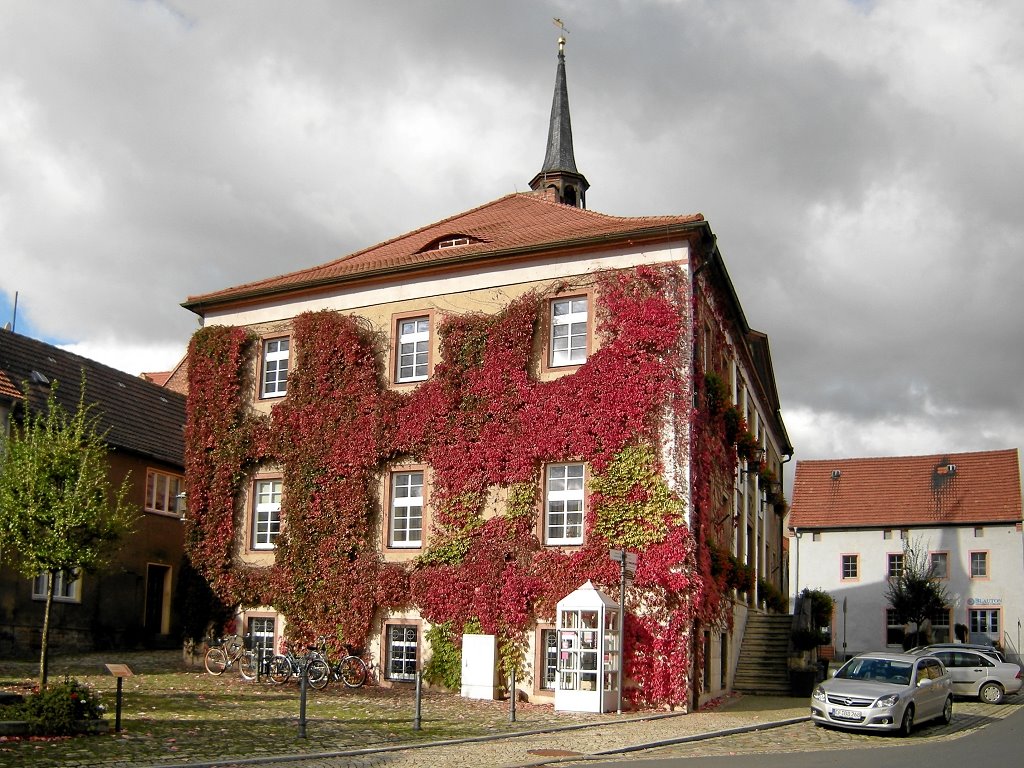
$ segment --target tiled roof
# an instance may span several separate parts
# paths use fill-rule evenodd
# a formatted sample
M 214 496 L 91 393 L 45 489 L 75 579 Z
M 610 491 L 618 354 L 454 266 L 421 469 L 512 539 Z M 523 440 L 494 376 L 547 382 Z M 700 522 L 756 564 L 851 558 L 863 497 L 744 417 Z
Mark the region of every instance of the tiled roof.
M 159 386 L 164 386 L 173 373 L 170 371 L 165 371 L 161 372 L 142 372 L 139 377 L 156 384 Z
M 982 524 L 1001 522 L 1022 522 L 1021 485 L 1018 450 L 1006 450 L 902 457 L 835 459 L 797 462 L 789 526 L 803 529 L 821 529 Z
M 9 378 L 4 371 L 0 368 L 0 399 L 9 400 L 19 398 L 21 394 L 17 387 Z
M 30 386 L 35 408 L 45 403 L 50 388 L 44 382 L 59 383 L 56 393 L 58 401 L 72 413 L 77 407 L 83 368 L 86 376 L 86 403 L 95 403 L 101 431 L 107 431 L 106 442 L 114 448 L 146 456 L 181 467 L 184 463 L 183 448 L 183 428 L 185 421 L 185 397 L 143 379 L 117 370 L 42 342 L 8 331 L 0 331 L 0 397 L 10 400 L 21 399 L 22 383 L 36 378 L 39 382 Z M 5 378 L 16 385 L 9 391 L 2 385 Z
M 250 297 L 323 286 L 380 273 L 410 271 L 497 256 L 512 256 L 521 253 L 575 245 L 593 245 L 595 240 L 603 242 L 655 236 L 669 228 L 703 222 L 703 216 L 615 217 L 558 203 L 532 192 L 511 194 L 476 208 L 325 264 L 307 269 L 190 298 L 183 305 L 200 313 L 204 306 Z M 469 243 L 438 249 L 438 243 L 448 238 L 466 238 Z

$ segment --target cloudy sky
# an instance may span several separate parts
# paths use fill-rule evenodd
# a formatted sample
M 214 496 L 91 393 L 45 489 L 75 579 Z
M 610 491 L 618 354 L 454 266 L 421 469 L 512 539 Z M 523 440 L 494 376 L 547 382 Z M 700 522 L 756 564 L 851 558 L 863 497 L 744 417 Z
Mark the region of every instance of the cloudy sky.
M 590 181 L 589 208 L 616 215 L 703 213 L 712 224 L 751 326 L 769 334 L 784 414 L 798 458 L 906 454 L 1016 447 L 1024 445 L 1024 140 L 1024 4 L 1013 0 L 563 0 L 386 2 L 149 0 L 0 0 L 0 323 L 10 320 L 18 291 L 17 329 L 134 373 L 173 368 L 198 324 L 179 304 L 187 297 L 323 262 L 527 187 L 541 165 L 554 80 L 558 16 L 569 29 L 566 56 L 577 165 Z

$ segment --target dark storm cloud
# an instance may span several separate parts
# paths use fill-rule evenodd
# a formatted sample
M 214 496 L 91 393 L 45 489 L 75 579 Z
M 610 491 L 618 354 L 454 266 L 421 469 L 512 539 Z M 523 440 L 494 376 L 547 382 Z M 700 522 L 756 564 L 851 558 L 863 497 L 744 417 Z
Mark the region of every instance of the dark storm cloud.
M 4 300 L 20 290 L 19 318 L 43 335 L 79 343 L 79 351 L 132 370 L 173 366 L 197 323 L 178 303 L 191 295 L 316 264 L 526 187 L 542 160 L 555 63 L 556 15 L 570 28 L 566 53 L 577 162 L 592 184 L 589 207 L 619 215 L 703 212 L 712 223 L 751 325 L 769 333 L 785 416 L 799 456 L 1015 447 L 1024 439 L 1021 338 L 1024 171 L 1021 30 L 1024 12 L 1011 2 L 709 2 L 262 2 L 6 2 L 0 15 L 0 259 Z

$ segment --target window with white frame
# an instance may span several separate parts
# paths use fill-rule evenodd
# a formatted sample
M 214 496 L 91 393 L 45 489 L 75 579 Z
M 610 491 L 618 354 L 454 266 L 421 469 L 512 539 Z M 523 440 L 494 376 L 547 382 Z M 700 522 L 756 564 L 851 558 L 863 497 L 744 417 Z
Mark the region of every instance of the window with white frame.
M 553 464 L 547 466 L 545 498 L 545 543 L 551 545 L 578 545 L 583 543 L 584 505 L 584 464 Z
M 588 322 L 588 300 L 586 296 L 580 296 L 551 301 L 551 352 L 550 363 L 551 367 L 577 365 L 586 362 L 587 356 Z
M 843 554 L 841 557 L 841 577 L 845 580 L 851 580 L 859 578 L 859 555 L 855 554 Z
M 418 548 L 422 546 L 423 537 L 424 475 L 423 471 L 399 471 L 391 473 L 388 546 L 398 548 Z
M 385 678 L 394 681 L 415 681 L 417 668 L 418 627 L 414 625 L 400 624 L 387 624 L 385 628 Z
M 904 567 L 904 553 L 891 553 L 887 555 L 887 576 L 890 578 L 897 578 L 902 575 Z
M 166 514 L 180 514 L 184 506 L 183 486 L 184 482 L 181 476 L 152 469 L 148 469 L 147 474 L 145 509 L 148 512 L 154 512 Z
M 273 655 L 275 651 L 275 619 L 271 617 L 257 617 L 248 617 L 248 633 L 251 637 L 252 649 L 257 652 L 257 657 L 262 660 Z
M 81 582 L 79 570 L 69 571 L 60 571 L 56 574 L 54 584 L 53 600 L 57 602 L 81 602 L 81 592 L 80 588 Z M 32 590 L 32 599 L 37 600 L 45 600 L 47 596 L 47 591 L 50 573 L 41 573 L 33 579 Z
M 428 376 L 430 333 L 429 317 L 403 318 L 397 322 L 397 336 L 395 380 L 400 383 L 425 380 Z
M 942 643 L 951 642 L 953 638 L 951 631 L 950 610 L 948 606 L 936 611 L 930 616 L 930 620 L 932 629 L 932 638 L 934 643 Z
M 557 630 L 553 628 L 540 630 L 540 666 L 538 678 L 538 688 L 545 690 L 552 690 L 556 689 L 558 656 L 557 637 Z
M 988 569 L 988 552 L 971 552 L 970 556 L 971 578 L 987 578 L 989 574 Z
M 280 397 L 286 395 L 289 363 L 289 338 L 279 338 L 263 341 L 261 397 L 265 398 Z
M 281 479 L 269 479 L 265 480 L 257 480 L 254 485 L 253 523 L 252 530 L 252 548 L 259 550 L 269 550 L 275 548 L 275 543 L 281 529 L 281 505 L 283 485 Z
M 898 620 L 896 610 L 892 608 L 886 608 L 886 645 L 891 646 L 902 646 L 905 636 L 905 627 L 903 623 Z
M 934 552 L 930 554 L 930 570 L 933 577 L 939 579 L 944 579 L 948 578 L 949 571 L 948 562 L 948 552 Z

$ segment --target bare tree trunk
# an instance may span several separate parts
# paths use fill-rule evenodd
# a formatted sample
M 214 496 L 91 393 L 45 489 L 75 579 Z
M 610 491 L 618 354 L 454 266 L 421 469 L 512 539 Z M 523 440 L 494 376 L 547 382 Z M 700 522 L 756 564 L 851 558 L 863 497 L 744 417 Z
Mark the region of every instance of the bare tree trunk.
M 50 619 L 57 572 L 51 571 L 48 575 L 48 579 L 47 592 L 41 641 L 40 663 L 39 670 L 39 687 L 41 691 L 46 689 L 48 677 L 48 640 L 50 625 Z

